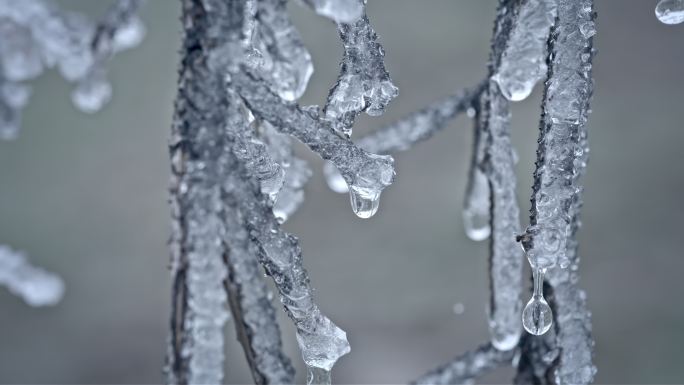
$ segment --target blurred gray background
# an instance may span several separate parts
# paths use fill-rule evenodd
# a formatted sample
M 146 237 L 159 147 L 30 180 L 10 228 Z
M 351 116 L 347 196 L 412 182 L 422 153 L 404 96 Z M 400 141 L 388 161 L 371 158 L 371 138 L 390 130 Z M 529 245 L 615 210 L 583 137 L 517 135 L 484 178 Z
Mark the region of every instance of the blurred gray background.
M 69 102 L 70 87 L 52 71 L 38 80 L 18 141 L 0 143 L 0 242 L 28 252 L 33 262 L 63 275 L 67 285 L 66 298 L 55 308 L 32 309 L 1 288 L 0 293 L 0 383 L 161 383 L 169 304 L 167 183 L 169 174 L 166 144 L 172 113 L 180 39 L 178 0 L 149 0 L 142 14 L 149 34 L 141 47 L 118 55 L 110 66 L 115 98 L 103 111 L 90 117 L 76 111 Z M 590 125 L 591 159 L 587 173 L 581 236 L 582 280 L 593 315 L 599 383 L 684 383 L 683 231 L 681 198 L 684 185 L 683 145 L 684 26 L 663 26 L 654 17 L 655 0 L 603 0 L 596 2 L 599 15 L 595 65 L 596 88 Z M 471 142 L 470 123 L 462 117 L 428 142 L 397 156 L 397 182 L 383 194 L 380 211 L 372 220 L 356 219 L 346 197 L 326 189 L 320 170 L 321 162 L 304 150 L 315 171 L 303 206 L 285 227 L 300 238 L 320 307 L 348 333 L 353 352 L 340 361 L 333 374 L 335 383 L 402 383 L 487 339 L 485 304 L 488 293 L 486 244 L 466 239 L 460 215 Z M 356 133 L 366 132 L 460 88 L 476 84 L 484 76 L 496 0 L 370 0 L 368 13 L 387 51 L 386 63 L 401 93 L 382 118 L 362 118 Z M 290 10 L 313 56 L 316 70 L 303 103 L 321 104 L 337 75 L 341 48 L 333 24 L 293 3 Z M 524 224 L 528 208 L 541 96 L 539 88 L 531 98 L 513 106 L 513 133 L 518 152 L 519 197 Z M 226 383 L 250 383 L 250 378 L 231 324 L 228 328 Z M 110 1 L 62 0 L 64 6 L 97 16 Z M 290 323 L 282 316 L 286 347 L 302 375 L 302 367 Z M 509 382 L 512 370 L 501 370 L 482 380 L 493 383 Z M 454 304 L 463 304 L 464 314 L 453 313 Z

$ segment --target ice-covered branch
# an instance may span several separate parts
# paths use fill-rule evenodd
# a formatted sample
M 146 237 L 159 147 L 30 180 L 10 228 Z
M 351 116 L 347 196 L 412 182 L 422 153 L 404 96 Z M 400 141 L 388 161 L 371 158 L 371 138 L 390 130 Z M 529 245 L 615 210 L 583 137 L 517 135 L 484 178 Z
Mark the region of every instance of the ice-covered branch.
M 65 79 L 78 84 L 72 95 L 73 103 L 83 111 L 92 112 L 98 109 L 108 101 L 111 95 L 111 87 L 105 78 L 103 63 L 111 54 L 138 45 L 145 31 L 135 13 L 141 0 L 119 0 L 107 13 L 100 24 L 95 24 L 79 14 L 62 11 L 50 0 L 0 0 L 0 30 L 2 37 L 0 41 L 0 139 L 12 139 L 17 135 L 21 120 L 21 111 L 28 101 L 31 89 L 24 83 L 39 76 L 48 68 L 57 67 Z
M 586 145 L 586 127 L 589 111 L 589 101 L 593 87 L 591 74 L 592 38 L 595 32 L 592 0 L 563 0 L 558 3 L 558 20 L 550 40 L 549 78 L 546 85 L 533 188 L 530 226 L 521 238 L 536 279 L 542 279 L 545 271 L 554 267 L 567 268 L 570 263 L 567 252 L 575 204 L 581 191 L 579 179 L 585 167 Z M 551 313 L 541 293 L 535 290 L 535 295 L 526 307 L 523 323 L 527 330 L 536 334 L 543 334 L 550 326 L 550 317 L 537 315 Z M 538 282 L 534 287 L 541 287 Z
M 393 157 L 372 154 L 358 147 L 348 140 L 335 133 L 329 122 L 319 117 L 317 111 L 304 110 L 294 103 L 285 101 L 272 92 L 266 83 L 252 72 L 246 70 L 232 75 L 232 81 L 239 93 L 255 116 L 270 123 L 281 132 L 293 136 L 305 144 L 324 159 L 330 161 L 336 166 L 351 189 L 352 206 L 356 214 L 362 217 L 372 216 L 377 210 L 377 206 L 382 190 L 392 183 L 394 176 Z
M 64 292 L 64 283 L 60 277 L 41 268 L 32 266 L 23 253 L 12 250 L 9 246 L 0 245 L 0 285 L 4 286 L 12 293 L 20 297 L 30 306 L 45 306 L 54 305 L 60 301 Z
M 509 102 L 502 94 L 496 82 L 491 79 L 500 67 L 504 51 L 508 43 L 520 2 L 516 0 L 500 0 L 497 12 L 489 68 L 490 81 L 481 100 L 481 113 L 483 117 L 482 133 L 486 136 L 483 164 L 483 170 L 488 180 L 491 196 L 490 278 L 489 323 L 493 346 L 501 350 L 509 350 L 517 345 L 521 333 L 520 320 L 520 294 L 522 286 L 522 251 L 516 243 L 515 235 L 520 233 L 519 210 L 516 198 L 515 154 L 510 139 L 510 115 Z
M 468 384 L 473 382 L 475 378 L 479 377 L 501 366 L 510 364 L 515 354 L 515 350 L 501 351 L 497 349 L 489 343 L 487 343 L 456 358 L 452 361 L 429 372 L 413 382 L 413 384 L 418 385 L 422 384 L 429 385 Z
M 580 226 L 579 213 L 582 204 L 580 179 L 584 172 L 588 155 L 587 122 L 590 111 L 589 104 L 593 89 L 592 67 L 594 20 L 593 0 L 560 0 L 558 6 L 558 20 L 549 42 L 549 79 L 546 85 L 532 198 L 531 225 L 523 237 L 532 269 L 549 270 L 546 278 L 553 290 L 553 304 L 558 358 L 549 366 L 556 384 L 586 384 L 592 382 L 595 371 L 592 361 L 593 341 L 591 335 L 591 325 L 584 292 L 577 287 L 578 275 L 578 259 L 576 234 Z M 538 317 L 532 317 L 528 323 L 533 330 L 539 329 Z
M 223 204 L 230 208 L 224 217 L 226 229 L 225 241 L 226 246 L 225 261 L 230 270 L 225 282 L 233 315 L 238 338 L 242 345 L 256 384 L 286 384 L 294 382 L 294 370 L 288 358 L 283 354 L 280 333 L 268 288 L 263 280 L 257 257 L 258 252 L 245 227 L 244 220 L 233 195 L 223 194 Z
M 373 132 L 361 138 L 355 142 L 358 146 L 369 152 L 377 154 L 391 154 L 407 150 L 419 143 L 429 139 L 433 135 L 446 127 L 449 122 L 467 110 L 472 104 L 474 100 L 478 99 L 485 87 L 486 82 L 483 82 L 478 86 L 460 91 L 431 103 L 427 106 Z M 333 164 L 326 162 L 324 170 L 328 186 L 335 192 L 344 193 L 348 191 L 346 183 Z
M 324 116 L 337 131 L 348 137 L 352 135 L 352 129 L 357 115 L 365 111 L 368 115 L 375 116 L 381 115 L 390 101 L 398 95 L 398 90 L 393 84 L 384 64 L 384 51 L 364 11 L 364 15 L 354 22 L 347 24 L 338 24 L 339 35 L 344 45 L 344 54 L 341 65 L 341 71 L 336 84 L 330 91 L 327 102 L 323 110 Z

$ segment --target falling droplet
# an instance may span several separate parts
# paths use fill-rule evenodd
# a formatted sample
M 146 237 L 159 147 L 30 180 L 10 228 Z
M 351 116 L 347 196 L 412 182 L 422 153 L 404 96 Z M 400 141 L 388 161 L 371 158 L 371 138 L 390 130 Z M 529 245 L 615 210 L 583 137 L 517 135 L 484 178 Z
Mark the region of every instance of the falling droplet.
M 331 371 L 312 366 L 307 366 L 307 385 L 331 385 Z
M 379 205 L 380 191 L 355 187 L 353 185 L 349 191 L 350 195 L 351 205 L 354 212 L 358 217 L 366 219 L 372 217 L 377 212 Z
M 534 288 L 533 296 L 524 308 L 522 315 L 522 320 L 523 326 L 528 333 L 535 335 L 543 335 L 549 330 L 553 323 L 552 314 L 552 310 L 546 301 L 543 296 L 543 280 L 545 269 L 536 269 L 533 274 Z
M 679 24 L 684 22 L 684 0 L 662 0 L 656 5 L 655 12 L 656 16 L 662 23 L 670 25 Z
M 323 168 L 323 172 L 328 186 L 331 190 L 337 193 L 343 194 L 349 192 L 348 187 L 346 182 L 342 176 L 332 162 L 326 161 Z
M 454 314 L 458 315 L 462 315 L 465 311 L 465 307 L 464 304 L 459 302 L 460 303 L 455 303 L 453 306 L 453 310 Z

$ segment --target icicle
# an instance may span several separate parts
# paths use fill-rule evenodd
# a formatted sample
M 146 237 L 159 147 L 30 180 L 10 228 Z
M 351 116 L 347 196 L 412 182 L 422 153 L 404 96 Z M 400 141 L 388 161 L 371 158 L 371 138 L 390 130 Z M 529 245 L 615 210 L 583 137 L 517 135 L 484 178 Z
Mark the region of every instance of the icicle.
M 549 32 L 555 20 L 557 12 L 556 5 L 556 0 L 525 0 L 518 7 L 518 11 L 497 71 L 492 78 L 499 86 L 501 92 L 508 100 L 519 101 L 529 97 L 535 85 L 546 73 L 546 49 Z
M 468 237 L 475 241 L 481 241 L 486 239 L 491 235 L 490 214 L 490 192 L 488 178 L 482 170 L 484 159 L 486 144 L 486 134 L 482 131 L 483 125 L 481 110 L 478 100 L 473 109 L 473 150 L 466 188 L 463 213 L 464 228 Z
M 338 23 L 352 23 L 362 16 L 364 12 L 364 4 L 365 0 L 302 0 L 308 5 L 317 13 L 322 16 L 329 18 Z
M 31 266 L 23 253 L 14 251 L 7 246 L 0 245 L 0 285 L 4 286 L 14 294 L 20 297 L 29 305 L 35 307 L 56 305 L 61 299 L 64 292 L 64 284 L 61 278 L 54 274 L 37 267 Z
M 335 165 L 350 187 L 350 194 L 356 194 L 355 199 L 363 204 L 353 206 L 354 212 L 361 217 L 367 217 L 375 212 L 364 207 L 375 205 L 383 189 L 391 184 L 394 177 L 393 158 L 389 156 L 375 155 L 355 146 L 352 142 L 337 135 L 328 122 L 307 111 L 304 111 L 295 104 L 285 102 L 271 91 L 264 82 L 248 71 L 234 74 L 232 78 L 239 93 L 256 117 L 269 122 L 281 132 L 295 137 L 315 151 L 324 159 L 329 160 Z
M 351 136 L 353 125 L 357 115 L 363 111 L 372 116 L 381 115 L 390 101 L 398 95 L 398 90 L 393 84 L 383 62 L 384 52 L 376 34 L 369 22 L 368 18 L 364 15 L 354 23 L 338 25 L 340 36 L 344 44 L 345 51 L 341 66 L 341 71 L 336 84 L 330 91 L 324 111 L 325 119 L 329 120 L 336 130 L 347 137 Z
M 655 9 L 656 16 L 662 23 L 670 25 L 679 24 L 684 22 L 684 0 L 660 0 Z
M 584 172 L 588 156 L 587 127 L 589 104 L 593 89 L 592 68 L 593 34 L 581 31 L 595 31 L 594 22 L 593 0 L 560 0 L 558 8 L 558 21 L 553 31 L 549 46 L 551 55 L 549 75 L 546 85 L 543 116 L 540 132 L 537 166 L 533 188 L 531 218 L 531 226 L 522 237 L 532 266 L 548 267 L 547 280 L 553 291 L 553 302 L 556 337 L 554 349 L 558 351 L 557 358 L 545 364 L 548 369 L 545 378 L 553 378 L 556 384 L 587 384 L 592 383 L 596 370 L 592 362 L 593 340 L 591 334 L 590 314 L 586 306 L 586 295 L 577 287 L 578 275 L 577 232 L 580 226 L 579 213 L 582 202 L 580 178 Z

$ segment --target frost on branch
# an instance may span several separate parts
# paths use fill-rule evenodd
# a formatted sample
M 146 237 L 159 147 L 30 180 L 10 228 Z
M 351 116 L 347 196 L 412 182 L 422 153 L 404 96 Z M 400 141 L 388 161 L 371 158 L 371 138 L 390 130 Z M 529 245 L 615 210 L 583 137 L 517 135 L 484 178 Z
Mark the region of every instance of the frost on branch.
M 490 81 L 481 101 L 481 114 L 483 114 L 483 133 L 486 137 L 483 164 L 483 170 L 488 180 L 491 196 L 490 279 L 489 324 L 493 347 L 502 350 L 510 350 L 516 346 L 521 335 L 520 318 L 521 305 L 520 301 L 522 268 L 522 252 L 516 242 L 515 235 L 520 233 L 519 210 L 516 199 L 515 155 L 510 138 L 510 115 L 509 102 L 502 94 L 497 84 L 491 78 L 500 68 L 505 48 L 508 43 L 520 2 L 516 0 L 501 0 L 498 7 L 489 68 Z
M 84 112 L 94 112 L 105 104 L 111 96 L 111 87 L 105 77 L 105 62 L 113 53 L 136 46 L 143 37 L 144 29 L 135 13 L 141 0 L 117 0 L 99 24 L 94 24 L 82 15 L 61 10 L 50 0 L 0 0 L 0 93 L 0 139 L 11 139 L 16 137 L 21 123 L 21 111 L 27 103 L 32 90 L 26 82 L 39 76 L 47 69 L 57 67 L 64 78 L 77 84 L 72 96 L 73 103 Z
M 522 0 L 516 11 L 515 20 L 499 66 L 492 78 L 498 84 L 502 94 L 510 101 L 521 101 L 530 95 L 535 85 L 546 73 L 546 48 L 550 29 L 553 25 L 556 17 L 556 0 Z
M 348 137 L 352 135 L 352 129 L 357 115 L 364 111 L 369 115 L 374 116 L 381 115 L 390 101 L 398 95 L 398 90 L 393 84 L 384 64 L 384 50 L 378 41 L 378 37 L 364 12 L 363 16 L 353 23 L 338 25 L 339 33 L 344 45 L 344 54 L 341 66 L 341 71 L 336 84 L 330 91 L 324 110 L 325 119 L 330 121 L 333 127 L 339 132 Z
M 9 246 L 0 245 L 0 285 L 4 286 L 12 293 L 20 297 L 30 306 L 45 306 L 54 305 L 60 301 L 64 292 L 64 284 L 61 278 L 40 268 L 31 265 L 24 254 L 13 250 Z

